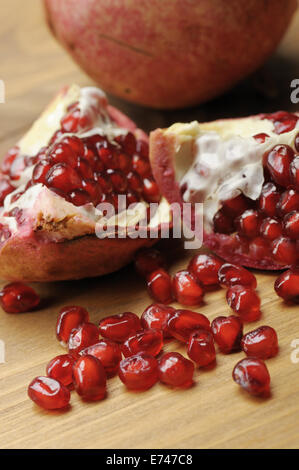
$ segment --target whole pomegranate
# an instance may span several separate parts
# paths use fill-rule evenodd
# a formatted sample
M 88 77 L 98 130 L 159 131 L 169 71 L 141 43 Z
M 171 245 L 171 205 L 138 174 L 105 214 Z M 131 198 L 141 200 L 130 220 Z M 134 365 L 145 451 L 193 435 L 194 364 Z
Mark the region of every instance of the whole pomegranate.
M 273 51 L 284 33 L 296 8 L 296 0 L 191 0 L 187 1 L 177 0 L 140 0 L 136 1 L 128 0 L 44 0 L 49 25 L 53 33 L 80 66 L 108 92 L 130 101 L 157 108 L 175 108 L 193 105 L 205 101 L 218 95 L 231 87 L 238 81 L 258 68 Z

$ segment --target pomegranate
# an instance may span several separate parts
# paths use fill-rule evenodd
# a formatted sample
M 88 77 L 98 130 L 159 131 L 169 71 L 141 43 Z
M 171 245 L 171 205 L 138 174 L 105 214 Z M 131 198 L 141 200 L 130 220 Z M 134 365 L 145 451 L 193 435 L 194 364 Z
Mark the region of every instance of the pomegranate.
M 21 313 L 31 311 L 35 309 L 40 303 L 40 298 L 36 292 L 31 287 L 26 285 L 21 282 L 14 282 L 5 286 L 0 292 L 0 304 L 4 311 L 8 313 Z
M 148 275 L 147 280 L 147 285 L 149 293 L 155 301 L 160 303 L 167 304 L 171 303 L 173 301 L 172 284 L 171 278 L 167 271 L 161 268 Z
M 163 335 L 161 330 L 155 329 L 145 329 L 147 330 L 140 331 L 126 340 L 122 345 L 121 350 L 124 356 L 127 357 L 137 354 L 141 352 L 147 353 L 153 356 L 157 356 L 162 349 L 163 345 Z
M 258 0 L 212 0 L 182 2 L 178 0 L 163 0 L 163 10 L 159 1 L 140 1 L 116 0 L 112 2 L 101 0 L 78 1 L 74 0 L 44 0 L 47 16 L 47 20 L 51 30 L 58 40 L 85 71 L 108 91 L 122 98 L 153 107 L 177 108 L 202 102 L 220 94 L 260 66 L 275 48 L 287 27 L 296 7 L 296 0 L 273 0 L 269 2 Z M 66 124 L 71 126 L 74 120 L 67 119 Z
M 47 366 L 46 370 L 48 377 L 55 379 L 61 383 L 66 386 L 72 386 L 73 382 L 73 366 L 75 362 L 75 358 L 69 354 L 66 354 L 57 356 L 50 361 Z
M 230 354 L 231 352 L 240 351 L 241 349 L 241 343 L 243 332 L 243 326 L 242 322 L 238 317 L 234 316 L 220 316 L 212 320 L 211 327 L 215 342 L 218 344 L 220 350 L 225 354 Z
M 29 398 L 33 401 L 39 406 L 45 409 L 49 410 L 58 409 L 62 409 L 67 407 L 70 401 L 70 392 L 68 388 L 57 380 L 53 379 L 55 378 L 39 376 L 32 380 L 28 387 L 28 394 Z
M 76 392 L 85 400 L 92 401 L 102 400 L 106 395 L 106 375 L 105 370 L 101 362 L 97 357 L 90 355 L 82 355 L 74 365 L 73 370 L 73 379 Z
M 57 319 L 56 328 L 56 334 L 57 338 L 63 345 L 67 344 L 71 333 L 73 329 L 77 328 L 83 323 L 89 322 L 89 315 L 88 311 L 84 308 L 79 306 L 64 306 L 60 311 Z
M 233 311 L 239 314 L 241 318 L 244 322 L 249 322 L 256 321 L 260 318 L 261 314 L 260 307 L 260 299 L 256 292 L 253 289 L 239 285 L 234 285 L 227 290 L 226 296 L 227 302 Z
M 158 365 L 157 361 L 154 357 L 149 354 L 141 352 L 140 353 L 130 356 L 124 359 L 120 362 L 119 369 L 119 378 L 125 385 L 128 389 L 136 391 L 142 391 L 146 390 L 150 388 L 157 382 L 158 378 Z
M 100 360 L 105 369 L 106 373 L 109 378 L 113 376 L 117 373 L 119 363 L 122 359 L 122 355 L 120 347 L 117 343 L 112 341 L 108 339 L 102 339 L 101 341 L 80 351 L 80 355 L 90 355 L 95 357 Z
M 159 380 L 163 383 L 172 387 L 187 388 L 193 384 L 194 364 L 178 352 L 168 352 L 163 355 L 160 359 L 158 365 L 158 370 Z
M 193 332 L 190 336 L 188 344 L 188 356 L 196 363 L 198 367 L 204 367 L 209 365 L 215 362 L 216 358 L 216 354 L 213 336 L 209 331 L 203 330 L 198 330 Z
M 0 178 L 0 278 L 19 281 L 50 281 L 80 278 L 105 274 L 116 270 L 133 260 L 135 252 L 142 247 L 150 246 L 157 240 L 160 228 L 170 221 L 169 205 L 161 197 L 152 176 L 148 155 L 148 140 L 146 134 L 117 109 L 110 106 L 103 92 L 99 89 L 92 87 L 81 88 L 75 85 L 62 90 L 19 143 L 6 155 L 2 164 Z M 155 215 L 147 209 L 152 201 L 158 203 Z M 145 163 L 143 169 L 133 163 L 137 158 Z M 135 236 L 137 226 L 143 236 Z
M 141 325 L 139 317 L 135 314 L 131 312 L 126 312 L 110 316 L 103 318 L 99 323 L 99 331 L 101 335 L 105 338 L 109 339 L 116 342 L 123 342 L 129 337 L 135 334 L 139 330 L 141 329 Z
M 197 280 L 193 274 L 186 270 L 183 270 L 176 273 L 173 279 L 173 291 L 175 299 L 181 304 L 188 306 L 193 306 L 201 304 L 203 297 L 204 293 L 202 285 Z
M 233 371 L 233 380 L 239 385 L 252 395 L 267 398 L 270 394 L 270 376 L 266 365 L 263 360 L 255 358 L 248 357 L 248 358 L 243 359 L 237 363 Z
M 210 322 L 206 316 L 200 313 L 188 310 L 176 310 L 174 314 L 169 318 L 168 323 L 168 330 L 171 335 L 178 340 L 184 342 L 188 342 L 191 333 L 198 329 L 202 329 L 210 331 Z
M 279 276 L 276 280 L 274 286 L 277 295 L 285 300 L 290 302 L 299 303 L 299 269 L 292 269 L 286 271 Z
M 245 334 L 242 339 L 241 344 L 243 350 L 246 354 L 248 356 L 264 359 L 268 359 L 277 355 L 279 349 L 278 344 L 278 340 L 276 331 L 270 326 L 262 326 L 254 330 Z

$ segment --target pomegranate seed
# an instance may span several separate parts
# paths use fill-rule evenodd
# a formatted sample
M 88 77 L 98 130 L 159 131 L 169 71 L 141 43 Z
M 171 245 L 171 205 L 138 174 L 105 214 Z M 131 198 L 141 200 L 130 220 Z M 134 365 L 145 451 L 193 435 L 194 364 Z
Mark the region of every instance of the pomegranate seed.
M 236 217 L 240 215 L 250 207 L 251 203 L 250 199 L 246 198 L 243 194 L 241 194 L 236 197 L 228 200 L 223 201 L 223 206 L 222 206 L 224 213 L 231 217 Z
M 84 180 L 82 184 L 83 189 L 88 193 L 92 201 L 95 206 L 98 205 L 101 200 L 102 194 L 102 192 L 99 184 L 96 182 L 92 180 Z
M 277 295 L 287 301 L 291 301 L 295 303 L 299 303 L 299 269 L 294 269 L 288 270 L 282 273 L 276 280 L 274 286 Z
M 28 312 L 34 310 L 38 306 L 40 302 L 40 298 L 36 292 L 30 287 L 21 282 L 14 282 L 4 286 L 0 293 L 0 302 L 1 306 L 5 312 L 10 313 L 19 313 Z
M 25 169 L 26 167 L 25 160 L 25 156 L 23 155 L 18 155 L 13 161 L 11 164 L 9 172 L 10 179 L 13 180 L 19 180 L 22 173 Z
M 143 180 L 143 196 L 145 200 L 146 201 L 150 203 L 157 203 L 159 202 L 161 197 L 159 188 L 157 184 L 154 180 L 153 178 L 148 177 Z
M 298 240 L 299 238 L 299 211 L 293 211 L 284 216 L 283 222 L 283 226 L 284 232 L 286 236 L 293 240 Z
M 77 156 L 81 156 L 82 157 L 84 155 L 85 151 L 84 145 L 81 139 L 75 136 L 66 136 L 59 142 L 62 144 L 67 144 Z
M 55 164 L 60 163 L 64 163 L 72 167 L 73 168 L 75 168 L 77 164 L 77 156 L 72 149 L 73 148 L 66 143 L 62 143 L 60 142 L 57 144 L 55 144 L 49 155 L 49 159 Z
M 275 260 L 280 263 L 284 265 L 289 265 L 296 264 L 298 254 L 297 251 L 296 244 L 297 243 L 286 237 L 281 236 L 273 241 L 271 245 L 272 253 Z
M 68 349 L 69 353 L 73 355 L 74 357 L 78 357 L 81 350 L 85 349 L 89 346 L 96 344 L 99 340 L 99 331 L 96 325 L 92 323 L 83 323 L 72 330 L 69 337 L 68 344 Z
M 134 155 L 132 161 L 132 167 L 134 171 L 138 173 L 141 177 L 146 177 L 150 175 L 151 173 L 151 169 L 150 164 L 148 159 L 143 157 L 139 155 Z
M 149 146 L 147 142 L 143 140 L 137 140 L 136 145 L 136 150 L 137 154 L 139 154 L 146 159 L 148 159 L 149 155 Z
M 252 237 L 258 236 L 260 228 L 261 222 L 261 217 L 258 211 L 250 209 L 248 209 L 240 216 L 235 220 L 235 224 L 237 229 L 240 234 L 245 236 L 249 238 L 254 238 Z
M 261 237 L 257 237 L 253 239 L 252 239 L 249 244 L 249 254 L 252 259 L 263 260 L 263 259 L 271 256 L 269 245 L 268 241 L 264 239 Z
M 234 285 L 227 290 L 226 297 L 228 304 L 232 309 L 232 310 L 240 315 L 243 321 L 249 322 L 258 320 L 261 316 L 260 307 L 260 299 L 254 290 L 249 287 L 245 287 L 240 285 Z
M 274 239 L 279 237 L 282 233 L 282 228 L 280 223 L 278 220 L 268 217 L 263 220 L 263 221 L 260 228 L 260 232 L 263 237 L 265 240 L 270 241 L 274 240 Z
M 164 354 L 159 361 L 158 366 L 158 370 L 159 380 L 163 383 L 172 387 L 187 388 L 193 384 L 194 364 L 178 352 L 170 352 Z
M 101 145 L 96 147 L 98 148 L 97 149 L 98 155 L 103 164 L 106 169 L 115 170 L 119 168 L 119 155 L 111 145 L 107 146 L 109 147 L 104 147 Z
M 73 204 L 76 206 L 81 206 L 92 202 L 92 199 L 90 195 L 85 191 L 81 189 L 77 189 L 73 191 L 68 195 L 68 200 Z
M 146 308 L 141 317 L 141 324 L 144 329 L 156 329 L 161 330 L 166 338 L 170 336 L 168 329 L 168 321 L 171 316 L 175 313 L 175 309 L 169 306 L 162 304 L 152 304 Z
M 216 357 L 216 353 L 214 344 L 214 340 L 212 335 L 209 331 L 203 330 L 197 330 L 191 334 L 189 339 L 188 346 L 188 356 L 200 367 L 204 367 L 209 365 L 215 362 Z
M 0 206 L 2 206 L 7 195 L 14 191 L 16 188 L 9 183 L 9 181 L 3 178 L 0 181 Z
M 94 175 L 93 170 L 90 164 L 87 159 L 79 157 L 77 160 L 76 165 L 77 170 L 81 176 L 83 178 L 88 180 L 89 179 L 93 179 Z
M 191 306 L 198 305 L 202 302 L 203 297 L 204 293 L 202 286 L 198 283 L 195 277 L 189 271 L 183 270 L 176 273 L 173 279 L 173 290 L 174 296 L 177 301 L 183 305 Z
M 223 286 L 229 287 L 235 285 L 240 285 L 253 288 L 253 289 L 257 287 L 257 282 L 255 276 L 250 272 L 241 266 L 235 265 L 228 263 L 224 263 L 221 267 L 218 272 L 219 283 Z
M 66 344 L 68 343 L 69 337 L 72 330 L 77 328 L 83 323 L 89 323 L 89 314 L 87 310 L 82 307 L 78 306 L 64 306 L 60 311 L 57 319 L 56 330 L 56 335 L 58 340 Z
M 40 183 L 45 184 L 46 182 L 46 176 L 48 172 L 51 168 L 52 166 L 50 162 L 46 160 L 42 160 L 35 166 L 32 175 L 32 181 L 35 183 Z
M 294 210 L 299 210 L 299 193 L 292 189 L 290 189 L 282 193 L 282 194 L 278 203 L 277 208 L 278 215 L 282 216 Z
M 269 119 L 273 121 L 275 131 L 277 134 L 281 134 L 285 132 L 289 132 L 295 128 L 298 119 L 296 115 L 288 112 L 283 111 L 279 111 L 268 115 L 267 119 Z
M 299 191 L 299 155 L 295 156 L 295 157 L 291 163 L 290 168 L 290 180 L 291 184 L 296 191 Z
M 81 179 L 77 173 L 76 170 L 64 163 L 57 163 L 49 170 L 45 178 L 45 184 L 50 188 L 55 188 L 67 193 L 81 186 Z
M 130 172 L 131 168 L 131 158 L 125 153 L 119 153 L 118 157 L 119 167 L 120 170 L 127 175 Z
M 246 354 L 248 356 L 264 359 L 267 359 L 276 356 L 278 352 L 278 341 L 276 331 L 272 327 L 268 326 L 262 326 L 244 335 L 242 339 L 241 345 L 243 350 Z
M 263 143 L 265 142 L 268 137 L 269 139 L 269 135 L 265 133 L 260 133 L 253 136 L 253 138 L 259 143 Z
M 257 396 L 268 397 L 270 394 L 270 376 L 267 368 L 265 364 L 261 359 L 251 358 L 248 357 L 238 362 L 234 368 L 233 373 L 233 380 L 239 385 L 252 395 Z
M 173 299 L 172 292 L 172 284 L 170 275 L 163 269 L 159 269 L 155 271 L 148 275 L 147 280 L 147 285 L 149 293 L 155 301 L 166 304 L 170 303 Z
M 258 202 L 260 210 L 266 214 L 271 217 L 274 217 L 276 214 L 276 210 L 280 197 L 280 193 L 277 189 L 277 187 L 272 183 L 270 182 L 263 185 L 260 197 Z
M 15 146 L 9 150 L 4 157 L 3 161 L 1 163 L 1 171 L 5 174 L 9 174 L 10 170 L 10 168 L 13 162 L 19 154 L 20 150 L 18 146 Z
M 294 156 L 294 152 L 290 146 L 286 145 L 276 145 L 269 153 L 265 155 L 265 165 L 271 176 L 274 182 L 281 186 L 286 187 L 290 184 L 290 165 L 292 160 Z
M 47 366 L 46 371 L 47 375 L 52 378 L 58 381 L 65 386 L 71 386 L 73 382 L 73 367 L 75 360 L 73 356 L 69 354 L 66 354 L 57 356 L 50 361 Z
M 135 268 L 138 273 L 142 276 L 146 278 L 150 274 L 160 268 L 165 268 L 166 264 L 165 259 L 159 251 L 155 249 L 142 249 L 144 250 L 139 250 L 135 257 Z
M 101 361 L 97 357 L 90 355 L 84 355 L 78 359 L 73 368 L 73 378 L 75 390 L 84 400 L 95 401 L 102 400 L 106 395 L 106 373 Z
M 102 365 L 103 365 L 107 375 L 107 377 L 112 377 L 117 373 L 119 364 L 122 358 L 122 355 L 120 347 L 117 343 L 108 339 L 102 339 L 101 341 L 80 351 L 80 355 L 89 355 L 94 356 L 101 361 Z
M 202 285 L 207 286 L 215 285 L 219 284 L 218 276 L 218 272 L 223 263 L 220 259 L 213 255 L 199 254 L 192 258 L 193 259 L 189 262 L 188 269 Z
M 119 193 L 124 193 L 126 190 L 128 185 L 127 180 L 125 176 L 121 171 L 109 168 L 108 170 L 107 168 L 107 173 L 109 176 L 115 191 Z
M 128 172 L 127 178 L 128 184 L 132 191 L 139 193 L 141 193 L 143 190 L 143 183 L 141 177 L 136 172 L 132 171 L 129 174 Z
M 29 398 L 33 401 L 39 406 L 47 410 L 60 409 L 64 408 L 69 404 L 70 400 L 70 392 L 68 388 L 58 381 L 52 378 L 40 376 L 33 379 L 28 388 L 28 394 Z
M 122 346 L 122 352 L 125 357 L 131 356 L 141 352 L 147 353 L 153 356 L 155 356 L 159 354 L 163 346 L 163 335 L 161 330 L 155 329 L 149 329 L 142 331 L 138 332 L 133 336 L 132 336 L 125 341 Z
M 130 336 L 131 336 L 141 329 L 141 325 L 140 320 L 137 315 L 131 312 L 123 312 L 125 313 L 109 316 L 104 318 L 100 321 L 99 326 L 100 334 L 105 338 L 118 342 L 123 342 Z
M 205 330 L 210 331 L 210 323 L 207 317 L 200 313 L 195 312 L 188 310 L 176 310 L 174 315 L 171 316 L 168 321 L 168 328 L 171 335 L 172 336 L 180 341 L 185 342 L 189 341 L 190 334 L 196 330 L 201 329 Z
M 241 341 L 243 334 L 243 325 L 241 320 L 237 317 L 232 315 L 227 317 L 223 316 L 219 316 L 213 320 L 211 325 L 213 336 L 215 341 L 218 345 L 220 350 L 225 354 L 231 353 L 235 351 L 241 351 Z
M 213 219 L 213 223 L 214 231 L 217 233 L 230 234 L 234 232 L 235 231 L 232 217 L 231 217 L 226 214 L 225 214 L 223 210 L 219 210 L 215 215 Z
M 144 353 L 138 353 L 138 354 L 128 357 L 124 359 L 120 362 L 119 369 L 119 377 L 128 389 L 132 390 L 141 391 L 146 390 L 150 388 L 157 382 L 158 378 L 158 364 L 156 359 L 152 356 L 148 354 Z

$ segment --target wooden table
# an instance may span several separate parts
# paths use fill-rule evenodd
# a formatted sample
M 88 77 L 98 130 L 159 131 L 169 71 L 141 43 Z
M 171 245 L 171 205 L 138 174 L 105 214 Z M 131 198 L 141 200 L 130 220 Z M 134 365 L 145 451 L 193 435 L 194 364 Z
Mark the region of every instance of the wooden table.
M 186 391 L 172 391 L 160 384 L 143 394 L 128 393 L 117 378 L 109 380 L 108 399 L 100 403 L 85 404 L 73 393 L 71 411 L 48 413 L 37 408 L 26 396 L 26 386 L 35 375 L 43 375 L 47 361 L 63 351 L 56 341 L 54 330 L 57 312 L 61 306 L 68 304 L 81 304 L 89 309 L 92 321 L 97 321 L 103 316 L 128 310 L 140 314 L 150 301 L 142 281 L 138 279 L 131 266 L 107 277 L 76 282 L 66 282 L 38 285 L 37 289 L 45 300 L 43 308 L 35 313 L 14 316 L 0 312 L 0 337 L 6 345 L 6 362 L 0 365 L 0 448 L 254 448 L 299 448 L 299 364 L 291 361 L 291 342 L 299 336 L 298 306 L 287 306 L 277 298 L 273 290 L 274 275 L 270 273 L 258 273 L 258 288 L 261 295 L 263 316 L 258 325 L 269 324 L 277 329 L 280 342 L 280 355 L 267 362 L 272 378 L 272 398 L 266 401 L 251 397 L 239 390 L 231 378 L 232 367 L 242 357 L 241 353 L 226 356 L 219 354 L 216 368 L 208 372 L 196 371 L 195 386 Z M 42 14 L 38 0 L 12 0 L 1 2 L 0 10 L 1 70 L 0 77 L 6 83 L 6 104 L 1 104 L 0 149 L 2 153 L 20 137 L 54 94 L 62 85 L 74 82 L 84 85 L 92 82 L 75 65 L 50 35 L 42 19 Z M 299 76 L 298 44 L 299 40 L 299 13 L 277 53 L 262 70 L 226 95 L 199 108 L 175 112 L 148 111 L 113 99 L 114 103 L 127 112 L 146 130 L 166 125 L 176 120 L 209 119 L 232 115 L 243 115 L 282 108 L 296 109 L 290 102 L 290 81 Z M 229 314 L 223 290 L 206 295 L 206 305 L 199 309 L 211 319 L 220 314 Z M 174 246 L 171 251 L 173 260 L 171 271 L 184 266 L 192 254 Z M 178 344 L 172 343 L 164 349 L 181 349 Z M 246 332 L 253 328 L 246 325 Z

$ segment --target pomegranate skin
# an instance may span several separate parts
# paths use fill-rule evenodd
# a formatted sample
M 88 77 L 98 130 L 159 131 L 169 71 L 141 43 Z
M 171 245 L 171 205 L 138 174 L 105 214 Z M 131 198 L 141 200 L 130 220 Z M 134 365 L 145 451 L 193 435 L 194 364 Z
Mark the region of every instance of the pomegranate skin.
M 150 7 L 146 0 L 135 2 L 120 0 L 108 3 L 104 0 L 77 1 L 73 0 L 44 0 L 47 16 L 47 21 L 52 32 L 80 66 L 109 92 L 122 98 L 141 104 L 158 108 L 175 108 L 193 105 L 212 98 L 228 89 L 263 63 L 275 48 L 287 27 L 296 7 L 296 0 L 273 0 L 269 2 L 257 0 L 232 0 L 228 3 L 224 0 L 193 2 L 184 3 L 178 0 L 164 0 L 162 9 L 159 0 L 151 0 Z M 168 77 L 171 69 L 171 81 Z

